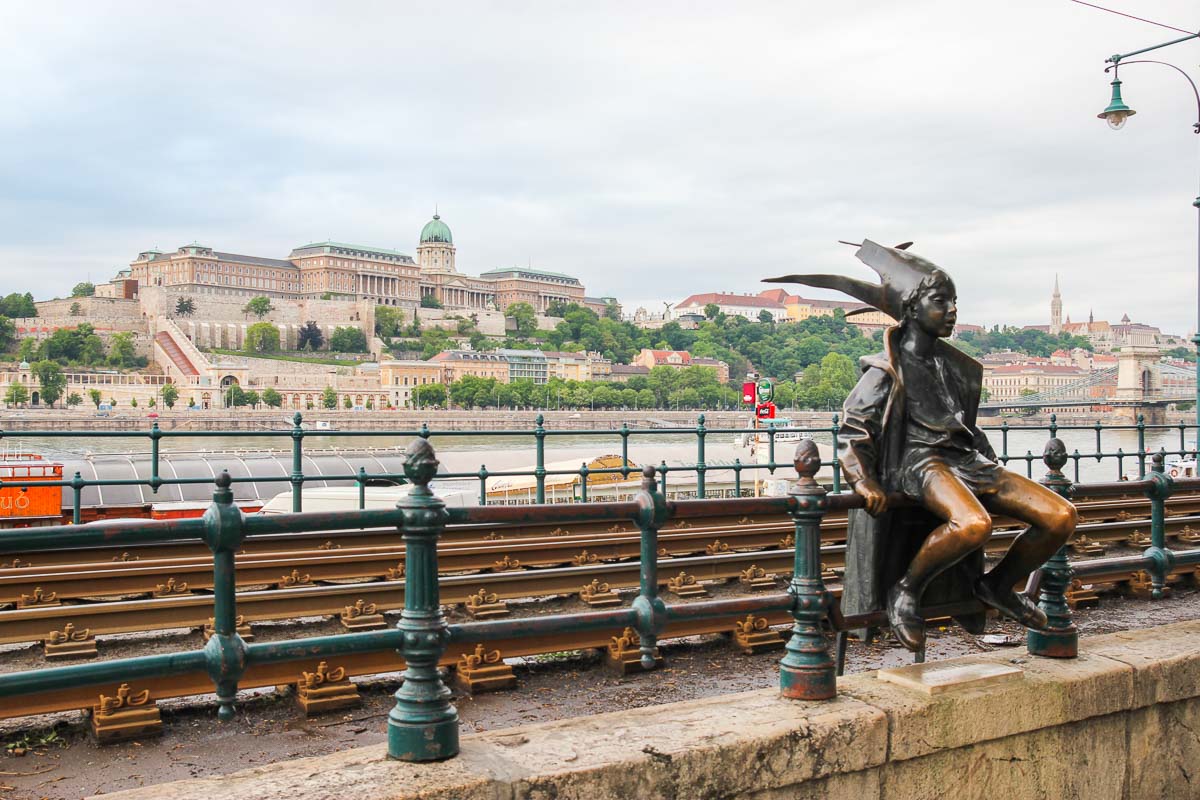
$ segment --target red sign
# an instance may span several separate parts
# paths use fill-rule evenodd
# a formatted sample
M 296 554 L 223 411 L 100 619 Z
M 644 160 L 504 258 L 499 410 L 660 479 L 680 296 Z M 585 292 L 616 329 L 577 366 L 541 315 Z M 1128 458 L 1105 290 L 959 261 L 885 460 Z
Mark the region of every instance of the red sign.
M 777 407 L 773 402 L 767 402 L 756 406 L 756 415 L 758 419 L 775 419 Z
M 755 403 L 756 397 L 756 383 L 753 381 L 748 381 L 743 383 L 742 395 L 742 402 L 746 404 L 751 404 Z

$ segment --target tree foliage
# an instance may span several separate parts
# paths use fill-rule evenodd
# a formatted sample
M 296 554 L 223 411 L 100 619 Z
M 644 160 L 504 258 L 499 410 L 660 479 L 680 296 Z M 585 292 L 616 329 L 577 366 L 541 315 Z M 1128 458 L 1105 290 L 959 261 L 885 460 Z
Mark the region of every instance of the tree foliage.
M 31 370 L 38 382 L 40 389 L 40 401 L 52 407 L 57 400 L 61 398 L 67 385 L 67 379 L 60 366 L 56 361 L 46 359 L 36 362 L 31 366 Z
M 247 328 L 243 350 L 248 353 L 266 353 L 277 352 L 280 348 L 280 332 L 278 328 L 269 322 L 259 322 L 251 325 Z
M 72 392 L 66 397 L 65 402 L 68 408 L 71 408 L 82 404 L 83 400 L 81 396 L 76 392 Z
M 10 384 L 3 398 L 5 403 L 10 406 L 20 405 L 29 401 L 29 393 L 25 384 L 19 382 L 15 382 Z
M 261 319 L 271 313 L 275 309 L 272 305 L 271 300 L 268 296 L 258 296 L 251 299 L 243 308 L 243 313 L 252 314 Z
M 96 407 L 98 409 L 102 401 L 102 393 L 97 389 L 88 389 L 88 395 L 89 399 Z
M 270 408 L 278 408 L 282 405 L 283 399 L 280 393 L 272 387 L 267 387 L 262 393 L 262 402 Z
M 175 315 L 183 317 L 190 317 L 195 313 L 196 307 L 193 298 L 189 297 L 181 297 L 177 299 L 175 307 Z
M 1003 351 L 1014 351 L 1034 356 L 1048 357 L 1057 349 L 1069 351 L 1075 348 L 1082 348 L 1091 352 L 1094 348 L 1086 337 L 1076 336 L 1063 332 L 1054 336 L 1043 330 L 995 326 L 992 330 L 983 332 L 963 331 L 952 343 L 972 356 Z
M 20 294 L 12 293 L 0 299 L 0 315 L 10 318 L 24 318 L 37 316 L 37 310 L 31 293 Z
M 304 326 L 299 329 L 297 337 L 297 350 L 303 350 L 307 347 L 313 351 L 320 349 L 324 344 L 324 334 L 321 328 L 316 321 L 311 320 L 306 322 Z
M 437 298 L 432 295 L 424 295 L 420 301 L 420 307 L 431 309 L 442 309 L 443 305 Z
M 333 410 L 337 408 L 338 397 L 335 389 L 331 386 L 326 385 L 322 393 L 321 398 L 322 406 L 326 409 Z
M 393 306 L 380 305 L 375 307 L 375 334 L 384 339 L 388 339 L 399 336 L 403 322 L 403 313 L 400 309 Z
M 366 336 L 362 330 L 355 326 L 336 327 L 330 338 L 330 350 L 337 352 L 343 352 L 356 353 L 367 352 L 367 341 Z
M 514 320 L 517 336 L 524 338 L 530 337 L 537 330 L 536 312 L 531 304 L 524 302 L 510 304 L 505 311 L 505 316 Z
M 90 282 L 80 282 L 75 285 L 71 292 L 71 297 L 86 297 L 95 295 L 96 288 L 94 284 Z
M 179 390 L 172 384 L 168 383 L 162 387 L 161 394 L 164 405 L 169 409 L 173 408 L 179 396 Z
M 119 368 L 132 368 L 139 365 L 134 342 L 134 335 L 130 332 L 121 332 L 113 335 L 110 339 L 109 346 L 108 363 Z

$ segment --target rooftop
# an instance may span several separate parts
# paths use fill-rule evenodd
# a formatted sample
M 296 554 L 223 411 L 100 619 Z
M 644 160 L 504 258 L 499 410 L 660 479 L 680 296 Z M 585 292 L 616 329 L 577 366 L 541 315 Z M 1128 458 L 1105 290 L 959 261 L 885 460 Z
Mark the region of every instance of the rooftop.
M 344 251 L 357 252 L 372 255 L 379 255 L 399 258 L 411 261 L 411 256 L 401 252 L 393 250 L 346 243 L 331 241 L 326 241 L 307 244 L 293 249 L 292 253 L 312 249 L 320 249 L 325 252 L 336 251 Z
M 259 257 L 214 251 L 213 254 L 217 260 L 259 266 L 264 266 L 280 268 L 297 268 L 293 262 L 286 260 Z
M 719 305 L 783 309 L 783 304 L 775 300 L 759 295 L 716 293 L 708 293 L 694 294 L 677 304 L 676 308 L 692 306 L 703 306 L 711 303 Z
M 504 275 L 517 275 L 518 277 L 549 278 L 567 281 L 576 284 L 580 283 L 578 278 L 560 273 L 546 271 L 529 268 L 514 267 L 512 268 L 497 268 L 481 273 L 480 277 L 490 276 L 497 277 Z

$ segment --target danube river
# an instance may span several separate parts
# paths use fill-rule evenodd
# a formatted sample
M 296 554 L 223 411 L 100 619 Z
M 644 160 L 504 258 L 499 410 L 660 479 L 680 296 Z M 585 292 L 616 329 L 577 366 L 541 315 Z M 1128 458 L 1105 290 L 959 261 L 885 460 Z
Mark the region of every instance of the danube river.
M 493 435 L 465 432 L 461 435 L 432 437 L 431 441 L 449 473 L 474 473 L 484 466 L 491 472 L 532 469 L 536 462 L 535 439 L 531 435 Z M 51 458 L 123 453 L 148 455 L 150 447 L 148 437 L 85 436 L 81 437 L 36 437 L 6 431 L 2 448 L 9 455 L 20 452 L 36 452 Z M 163 437 L 160 449 L 164 454 L 202 453 L 219 467 L 221 457 L 268 450 L 290 455 L 292 442 L 286 434 L 275 438 L 248 436 Z M 631 431 L 628 457 L 636 465 L 667 463 L 673 466 L 695 463 L 697 456 L 696 435 L 652 430 Z M 568 432 L 546 436 L 545 463 L 576 466 L 601 456 L 621 454 L 621 437 L 614 431 L 591 434 Z M 409 440 L 386 435 L 306 432 L 303 443 L 305 453 L 360 450 L 402 451 Z M 1097 461 L 1095 430 L 1059 430 L 1069 452 L 1076 450 L 1089 457 L 1080 459 L 1078 475 L 1081 482 L 1110 481 L 1119 477 L 1116 457 Z M 720 467 L 740 459 L 744 465 L 766 460 L 756 455 L 732 433 L 708 433 L 705 443 L 705 461 L 710 467 L 709 475 L 719 480 Z M 1027 452 L 1039 457 L 1049 436 L 1046 429 L 1009 429 L 1006 451 L 1013 459 L 1008 466 L 1025 474 Z M 1136 430 L 1105 430 L 1101 436 L 1102 452 L 1114 455 L 1120 449 L 1127 455 L 1123 468 L 1126 473 L 1137 469 L 1138 436 Z M 1147 431 L 1144 440 L 1148 450 L 1180 451 L 1181 437 L 1177 429 Z M 776 463 L 788 463 L 794 443 L 780 443 L 776 449 Z M 1000 430 L 986 430 L 998 454 L 1005 451 Z M 812 434 L 820 445 L 830 445 L 832 437 L 826 428 Z M 1038 458 L 1032 465 L 1035 478 L 1045 472 Z M 1186 448 L 1195 448 L 1195 435 L 1189 430 L 1186 436 Z M 790 469 L 777 471 L 777 477 L 795 476 Z M 1068 463 L 1067 474 L 1074 478 L 1074 465 Z

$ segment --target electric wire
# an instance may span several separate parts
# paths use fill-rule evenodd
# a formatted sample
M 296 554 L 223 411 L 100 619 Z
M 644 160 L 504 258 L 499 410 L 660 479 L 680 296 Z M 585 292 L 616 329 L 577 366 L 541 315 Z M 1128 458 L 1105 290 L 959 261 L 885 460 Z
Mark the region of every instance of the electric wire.
M 1080 0 L 1069 0 L 1069 1 L 1103 11 L 1168 29 L 1187 34 L 1196 34 L 1197 30 L 1187 30 L 1133 15 Z

